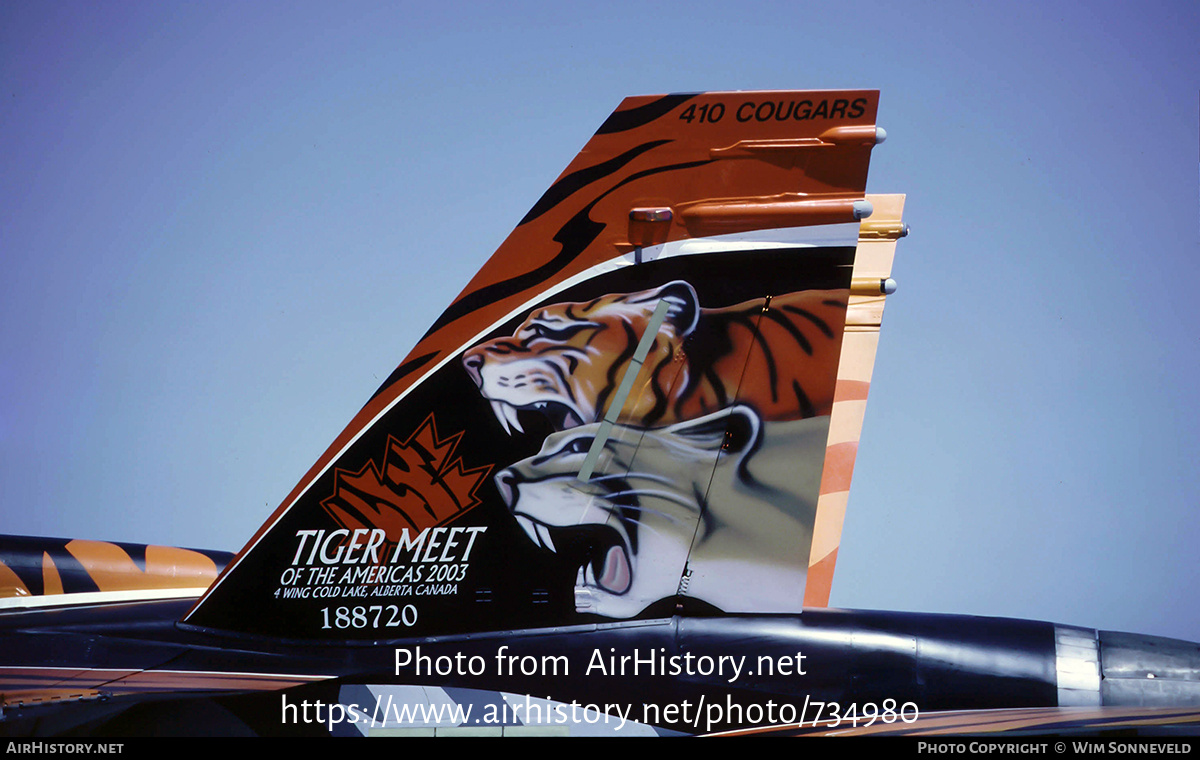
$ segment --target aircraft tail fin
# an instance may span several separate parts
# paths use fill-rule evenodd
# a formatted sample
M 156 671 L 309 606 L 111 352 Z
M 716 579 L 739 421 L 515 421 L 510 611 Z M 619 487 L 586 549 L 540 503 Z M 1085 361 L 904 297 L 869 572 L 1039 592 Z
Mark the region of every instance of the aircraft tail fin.
M 871 150 L 885 136 L 875 125 L 878 94 L 872 91 L 706 93 L 629 98 L 614 112 L 185 618 L 188 625 L 290 639 L 371 640 L 616 620 L 682 611 L 800 611 L 815 527 L 820 538 L 815 575 L 824 578 L 840 524 L 836 502 L 818 503 L 830 430 L 844 434 L 839 411 L 867 374 L 839 375 L 845 346 L 858 346 L 856 315 L 876 308 L 856 294 L 860 222 L 872 213 L 865 186 Z

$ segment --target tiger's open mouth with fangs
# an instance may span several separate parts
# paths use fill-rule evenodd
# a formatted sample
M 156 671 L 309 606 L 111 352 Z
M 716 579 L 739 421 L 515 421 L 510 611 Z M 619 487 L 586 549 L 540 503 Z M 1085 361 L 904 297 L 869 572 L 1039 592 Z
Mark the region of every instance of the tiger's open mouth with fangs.
M 673 360 L 678 346 L 695 325 L 699 309 L 694 289 L 687 282 L 677 281 L 659 288 L 630 294 L 610 294 L 582 303 L 558 302 L 534 309 L 512 335 L 496 337 L 468 349 L 462 356 L 462 365 L 508 435 L 531 427 L 521 417 L 533 414 L 544 415 L 553 431 L 560 432 L 599 421 L 602 408 L 631 362 L 638 344 L 661 301 L 670 305 L 665 322 L 656 328 L 654 345 L 658 361 Z
M 595 412 L 588 395 L 579 386 L 576 370 L 587 364 L 588 352 L 564 349 L 547 356 L 533 357 L 505 339 L 499 339 L 469 350 L 463 357 L 463 366 L 507 434 L 522 433 L 528 429 L 531 415 L 545 418 L 554 432 L 570 429 L 594 420 Z
M 502 399 L 491 399 L 490 404 L 494 414 L 506 433 L 524 432 L 526 424 L 521 421 L 521 416 L 527 414 L 537 414 L 546 418 L 553 430 L 560 431 L 577 427 L 583 424 L 582 413 L 576 406 L 568 402 L 559 400 L 539 400 L 519 406 Z

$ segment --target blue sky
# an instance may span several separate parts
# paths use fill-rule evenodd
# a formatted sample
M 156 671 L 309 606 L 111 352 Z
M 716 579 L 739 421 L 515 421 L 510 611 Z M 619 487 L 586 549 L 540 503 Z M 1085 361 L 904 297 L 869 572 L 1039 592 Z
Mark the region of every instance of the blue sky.
M 624 96 L 678 91 L 865 87 L 881 90 L 879 122 L 891 136 L 874 154 L 869 191 L 906 193 L 913 234 L 898 247 L 898 294 L 889 301 L 832 600 L 838 606 L 1003 615 L 1199 639 L 1200 441 L 1195 395 L 1200 373 L 1197 147 L 1200 7 L 1193 3 L 716 3 L 595 5 L 523 3 L 57 3 L 0 4 L 0 532 L 239 549 Z

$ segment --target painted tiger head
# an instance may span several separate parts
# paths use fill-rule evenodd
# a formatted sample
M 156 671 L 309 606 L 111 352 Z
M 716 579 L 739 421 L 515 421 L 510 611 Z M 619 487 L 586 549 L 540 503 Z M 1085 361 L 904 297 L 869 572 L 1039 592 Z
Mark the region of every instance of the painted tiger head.
M 498 338 L 468 350 L 462 363 L 506 431 L 523 429 L 517 412 L 540 412 L 548 417 L 555 430 L 564 430 L 600 420 L 608 398 L 613 394 L 658 303 L 664 299 L 669 305 L 666 320 L 657 334 L 649 356 L 668 360 L 695 326 L 699 312 L 697 294 L 687 282 L 676 281 L 654 290 L 625 294 L 607 295 L 585 303 L 557 303 L 533 311 L 512 337 Z
M 665 320 L 657 330 L 631 393 L 618 416 L 621 423 L 643 427 L 660 427 L 706 415 L 737 403 L 753 407 L 762 420 L 779 421 L 825 415 L 832 409 L 849 290 L 806 290 L 752 299 L 727 307 L 701 309 L 693 286 L 677 280 L 655 290 L 603 296 L 586 303 L 558 303 L 535 309 L 512 337 L 497 338 L 466 351 L 462 363 L 507 433 L 523 430 L 521 414 L 542 413 L 558 432 L 600 420 L 615 397 L 660 301 L 669 304 Z
M 592 477 L 585 483 L 576 477 L 601 425 L 587 424 L 547 436 L 539 453 L 500 472 L 495 479 L 502 497 L 532 541 L 577 568 L 575 584 L 576 610 L 616 618 L 633 617 L 655 602 L 681 594 L 729 611 L 794 612 L 801 608 L 829 417 L 765 423 L 748 407 L 736 406 L 701 418 L 656 429 L 614 425 Z

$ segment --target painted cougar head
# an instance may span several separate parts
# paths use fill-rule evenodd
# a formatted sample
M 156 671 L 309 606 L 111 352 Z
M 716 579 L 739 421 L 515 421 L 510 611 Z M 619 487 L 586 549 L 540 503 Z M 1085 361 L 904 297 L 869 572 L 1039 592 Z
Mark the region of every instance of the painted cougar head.
M 749 407 L 737 406 L 695 419 L 658 429 L 614 425 L 592 476 L 586 483 L 576 477 L 601 425 L 587 424 L 547 436 L 539 454 L 517 463 L 495 476 L 501 496 L 532 540 L 576 567 L 576 610 L 617 618 L 634 616 L 654 602 L 680 594 L 699 599 L 726 611 L 796 611 L 800 610 L 828 426 L 828 417 L 764 424 Z

